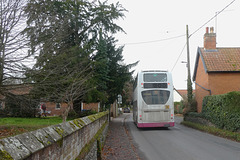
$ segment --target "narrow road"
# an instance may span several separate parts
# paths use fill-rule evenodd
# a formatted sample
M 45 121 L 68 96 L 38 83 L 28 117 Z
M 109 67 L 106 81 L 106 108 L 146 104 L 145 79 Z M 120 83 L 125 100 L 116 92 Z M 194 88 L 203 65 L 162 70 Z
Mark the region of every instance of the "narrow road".
M 240 160 L 240 143 L 229 140 L 215 136 L 193 129 L 180 125 L 182 118 L 180 117 L 175 117 L 176 124 L 175 127 L 170 128 L 144 129 L 138 129 L 134 124 L 132 118 L 132 114 L 130 113 L 125 120 L 125 124 L 129 131 L 137 148 L 142 152 L 144 156 L 148 160 Z

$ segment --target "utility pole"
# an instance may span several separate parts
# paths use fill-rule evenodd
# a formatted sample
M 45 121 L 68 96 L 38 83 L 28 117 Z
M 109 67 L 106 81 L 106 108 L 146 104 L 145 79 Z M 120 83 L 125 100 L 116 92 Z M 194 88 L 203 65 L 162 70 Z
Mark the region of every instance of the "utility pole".
M 187 90 L 188 106 L 188 111 L 190 110 L 192 99 L 193 98 L 192 91 L 192 84 L 190 70 L 190 60 L 189 45 L 189 36 L 188 29 L 188 25 L 186 25 L 186 32 L 187 48 L 187 65 L 188 73 L 187 86 Z

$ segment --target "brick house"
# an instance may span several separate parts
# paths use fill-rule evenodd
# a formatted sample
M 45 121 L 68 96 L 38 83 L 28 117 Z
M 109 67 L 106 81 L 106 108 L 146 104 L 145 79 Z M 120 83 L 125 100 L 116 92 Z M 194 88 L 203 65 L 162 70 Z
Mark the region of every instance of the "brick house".
M 46 115 L 49 116 L 58 116 L 62 115 L 62 114 L 66 109 L 68 107 L 66 103 L 62 103 L 46 102 L 39 102 L 41 103 L 45 103 L 46 105 L 46 110 L 49 114 Z
M 187 98 L 187 93 L 189 92 L 185 89 L 177 89 L 179 90 L 174 90 L 181 96 L 182 100 L 183 98 Z M 195 90 L 193 88 L 192 92 L 194 96 L 195 94 Z
M 67 108 L 67 104 L 66 103 L 62 103 L 44 102 L 39 102 L 39 106 L 38 106 L 40 109 L 40 104 L 43 103 L 45 103 L 47 108 L 46 109 L 49 114 L 47 115 L 50 116 L 58 116 L 62 114 L 65 110 Z M 9 93 L 13 94 L 14 95 L 25 95 L 29 94 L 29 93 L 32 88 L 32 86 L 30 85 L 26 85 L 18 84 L 16 85 L 11 85 L 5 86 Z M 5 107 L 5 99 L 6 97 L 2 95 L 0 95 L 0 109 L 4 109 Z
M 66 103 L 57 103 L 45 101 L 41 101 L 37 107 L 40 109 L 41 104 L 44 103 L 46 106 L 47 116 L 58 116 L 62 115 L 62 114 L 66 109 L 68 107 Z M 10 93 L 11 93 L 14 95 L 25 95 L 29 94 L 29 93 L 32 88 L 32 86 L 28 85 L 10 85 L 6 87 Z M 97 112 L 101 111 L 100 110 L 100 103 L 81 103 L 81 109 L 84 110 L 93 110 Z M 0 96 L 0 109 L 4 109 L 5 107 L 5 96 L 1 95 Z
M 17 85 L 6 85 L 4 89 L 6 91 L 14 95 L 27 95 L 32 88 L 31 86 L 27 85 L 21 85 L 15 84 Z M 5 96 L 0 94 L 0 109 L 4 109 L 5 107 L 5 98 L 6 98 Z
M 216 33 L 213 32 L 213 27 L 210 28 L 210 34 L 207 26 L 204 36 L 204 48 L 198 48 L 196 58 L 194 71 L 193 76 L 193 80 L 195 83 L 195 91 L 196 89 L 195 95 L 197 103 L 197 108 L 198 112 L 202 112 L 202 101 L 205 96 L 210 95 L 215 95 L 222 94 L 233 91 L 240 91 L 240 48 L 220 47 L 216 47 Z
M 96 103 L 81 103 L 81 110 L 90 110 L 98 112 L 100 111 L 100 102 Z

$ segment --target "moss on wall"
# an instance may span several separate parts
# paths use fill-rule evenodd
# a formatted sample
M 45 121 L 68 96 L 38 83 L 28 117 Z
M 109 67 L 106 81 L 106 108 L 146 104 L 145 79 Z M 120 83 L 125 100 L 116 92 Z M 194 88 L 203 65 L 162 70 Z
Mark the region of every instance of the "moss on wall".
M 0 150 L 0 159 L 3 160 L 13 160 L 13 159 L 10 154 L 6 151 L 4 150 Z
M 92 122 L 106 115 L 107 114 L 109 113 L 107 112 L 99 112 L 99 113 L 92 115 L 87 116 Z
M 103 131 L 105 128 L 107 124 L 108 126 L 108 121 L 106 121 L 103 125 L 98 131 L 95 135 L 90 141 L 90 142 L 83 147 L 79 155 L 75 160 L 81 160 L 88 154 L 92 147 L 95 141 L 97 140 L 97 149 L 98 155 L 101 155 L 101 152 L 103 144 L 101 144 L 100 138 L 101 138 Z

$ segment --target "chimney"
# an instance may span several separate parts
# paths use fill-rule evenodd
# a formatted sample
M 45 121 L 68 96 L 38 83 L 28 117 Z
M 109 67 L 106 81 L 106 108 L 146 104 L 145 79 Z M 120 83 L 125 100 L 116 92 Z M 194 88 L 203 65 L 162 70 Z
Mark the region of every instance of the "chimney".
M 216 33 L 214 33 L 214 29 L 212 26 L 210 29 L 210 33 L 209 34 L 209 29 L 207 26 L 206 28 L 206 33 L 204 35 L 204 49 L 207 50 L 215 50 L 216 48 Z

